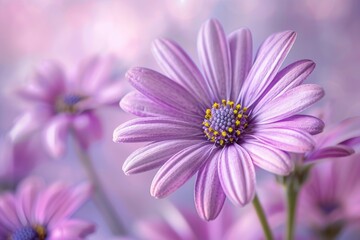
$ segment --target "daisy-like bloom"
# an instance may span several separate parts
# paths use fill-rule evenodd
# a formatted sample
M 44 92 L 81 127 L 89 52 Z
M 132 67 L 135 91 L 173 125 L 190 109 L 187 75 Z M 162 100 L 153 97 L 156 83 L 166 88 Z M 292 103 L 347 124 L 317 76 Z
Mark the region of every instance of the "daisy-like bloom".
M 302 190 L 299 201 L 299 210 L 298 222 L 303 225 L 306 225 L 318 239 L 333 239 L 344 231 L 348 227 L 360 223 L 360 209 L 359 205 L 360 197 L 360 180 L 359 176 L 360 168 L 360 154 L 357 153 L 344 159 L 325 162 L 315 166 L 312 170 L 309 177 Z
M 323 88 L 313 84 L 302 84 L 316 65 L 310 60 L 298 61 L 278 71 L 294 42 L 296 34 L 290 31 L 275 34 L 266 39 L 259 49 L 254 61 L 252 57 L 252 43 L 251 34 L 248 29 L 240 29 L 226 36 L 218 20 L 209 20 L 202 27 L 199 34 L 198 43 L 199 56 L 202 73 L 182 48 L 172 41 L 165 39 L 155 40 L 153 51 L 156 59 L 168 76 L 146 68 L 132 68 L 127 73 L 127 77 L 138 92 L 132 92 L 125 96 L 119 104 L 124 110 L 141 117 L 124 123 L 114 130 L 113 138 L 114 142 L 141 142 L 148 141 L 152 143 L 132 153 L 125 162 L 123 168 L 126 174 L 131 174 L 145 171 L 161 166 L 153 180 L 150 193 L 157 198 L 166 197 L 181 186 L 196 173 L 195 204 L 199 215 L 206 220 L 214 219 L 219 213 L 227 196 L 237 206 L 243 206 L 253 199 L 255 192 L 255 165 L 278 175 L 287 175 L 292 171 L 294 164 L 287 152 L 304 153 L 314 148 L 314 141 L 311 135 L 322 131 L 323 122 L 315 117 L 297 114 L 319 100 L 324 95 Z
M 41 180 L 34 178 L 30 178 L 23 181 L 15 194 L 9 193 L 5 193 L 0 196 L 0 239 L 19 240 L 79 240 L 83 239 L 95 230 L 94 225 L 86 221 L 69 218 L 90 196 L 91 189 L 88 184 L 71 188 L 61 183 L 56 183 L 46 187 Z
M 75 74 L 66 76 L 64 71 L 60 64 L 53 62 L 46 63 L 38 69 L 35 75 L 28 84 L 18 90 L 18 94 L 26 101 L 32 104 L 32 108 L 25 112 L 16 122 L 10 134 L 12 138 L 16 140 L 33 132 L 39 130 L 43 133 L 45 146 L 54 157 L 59 157 L 65 152 L 67 135 L 71 129 L 83 148 L 87 148 L 90 143 L 100 138 L 102 133 L 100 121 L 94 110 L 105 105 L 113 105 L 119 101 L 123 86 L 123 81 L 113 81 L 114 61 L 113 57 L 101 58 L 96 56 L 85 61 L 79 68 Z

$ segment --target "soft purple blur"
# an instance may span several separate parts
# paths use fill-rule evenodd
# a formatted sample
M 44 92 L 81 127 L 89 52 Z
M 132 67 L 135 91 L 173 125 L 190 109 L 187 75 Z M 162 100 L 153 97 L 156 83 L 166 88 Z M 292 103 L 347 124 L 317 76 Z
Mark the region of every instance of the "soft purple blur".
M 319 83 L 325 88 L 326 96 L 317 106 L 321 107 L 328 103 L 332 109 L 331 119 L 336 122 L 360 113 L 359 77 L 360 55 L 360 2 L 356 0 L 318 0 L 291 1 L 271 0 L 266 1 L 226 0 L 195 1 L 187 0 L 154 0 L 149 5 L 139 0 L 128 1 L 106 0 L 73 1 L 69 0 L 48 1 L 36 0 L 0 0 L 0 134 L 3 139 L 15 118 L 26 107 L 13 96 L 14 87 L 26 82 L 36 66 L 46 60 L 55 60 L 66 63 L 66 67 L 74 68 L 80 60 L 94 54 L 115 54 L 121 63 L 116 69 L 121 75 L 131 66 L 145 66 L 156 68 L 150 49 L 151 41 L 158 37 L 165 37 L 177 40 L 196 61 L 196 41 L 198 29 L 205 20 L 212 17 L 219 18 L 227 33 L 241 27 L 249 27 L 253 34 L 253 39 L 260 41 L 272 33 L 290 29 L 295 30 L 298 34 L 296 45 L 286 60 L 286 64 L 305 57 L 314 60 L 318 66 L 306 83 Z M 121 146 L 112 142 L 112 132 L 118 123 L 130 119 L 129 115 L 121 112 L 119 108 L 100 110 L 99 115 L 104 123 L 104 138 L 90 149 L 90 153 L 114 203 L 123 203 L 117 211 L 128 218 L 129 224 L 148 213 L 158 212 L 156 206 L 161 206 L 164 202 L 153 199 L 148 191 L 153 173 L 128 177 L 123 174 L 121 167 L 126 157 L 140 145 Z M 49 182 L 61 178 L 70 183 L 79 182 L 87 177 L 74 153 L 71 149 L 62 161 L 48 161 L 32 170 L 34 174 L 44 176 Z M 104 239 L 110 235 L 93 203 L 89 203 L 78 215 L 90 219 L 98 219 L 100 227 L 92 239 Z M 170 199 L 186 207 L 186 203 L 192 205 L 192 183 L 188 183 Z M 261 42 L 254 42 L 254 48 L 258 47 Z

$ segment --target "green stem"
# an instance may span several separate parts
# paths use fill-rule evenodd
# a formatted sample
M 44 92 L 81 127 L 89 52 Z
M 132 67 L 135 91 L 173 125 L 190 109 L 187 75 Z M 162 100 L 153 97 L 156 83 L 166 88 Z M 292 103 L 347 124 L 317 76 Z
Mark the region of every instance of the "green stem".
M 267 240 L 273 240 L 273 237 L 272 232 L 270 228 L 264 211 L 259 200 L 257 195 L 256 194 L 252 202 L 255 209 L 258 217 L 260 221 L 261 225 L 263 229 L 264 234 Z
M 294 176 L 290 176 L 288 180 L 289 180 L 286 186 L 287 209 L 287 218 L 286 239 L 288 240 L 292 240 L 294 236 L 295 225 L 295 221 L 296 209 L 298 195 L 299 191 L 299 187 L 297 183 L 296 179 Z
M 118 216 L 114 207 L 111 202 L 108 198 L 101 183 L 99 176 L 98 176 L 90 158 L 86 151 L 81 147 L 76 136 L 74 136 L 75 142 L 75 149 L 80 160 L 87 173 L 88 176 L 94 188 L 94 202 L 97 206 L 102 214 L 110 229 L 114 235 L 126 235 L 126 229 L 122 222 Z

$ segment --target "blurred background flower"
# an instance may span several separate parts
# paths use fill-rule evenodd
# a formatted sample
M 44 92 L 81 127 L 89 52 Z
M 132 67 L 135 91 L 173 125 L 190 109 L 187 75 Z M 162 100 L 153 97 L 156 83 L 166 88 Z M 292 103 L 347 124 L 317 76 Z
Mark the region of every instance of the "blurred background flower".
M 358 71 L 360 64 L 360 50 L 357 46 L 360 41 L 360 2 L 356 0 L 320 0 L 316 1 L 248 0 L 154 0 L 149 5 L 139 0 L 64 0 L 54 1 L 32 0 L 0 0 L 0 134 L 3 139 L 24 107 L 24 103 L 17 100 L 13 94 L 14 87 L 26 82 L 36 66 L 47 60 L 54 60 L 65 63 L 65 69 L 74 69 L 80 60 L 95 54 L 113 54 L 120 60 L 115 69 L 121 76 L 129 67 L 136 66 L 157 67 L 150 50 L 152 40 L 159 37 L 165 37 L 175 40 L 186 50 L 195 61 L 197 56 L 195 43 L 200 25 L 209 18 L 214 17 L 220 20 L 226 32 L 230 32 L 241 27 L 248 27 L 252 30 L 255 49 L 259 46 L 261 40 L 272 33 L 287 30 L 295 30 L 298 34 L 296 46 L 289 55 L 284 65 L 305 58 L 312 60 L 318 65 L 306 83 L 318 83 L 324 87 L 327 95 L 318 106 L 322 107 L 324 102 L 329 102 L 332 109 L 331 118 L 334 123 L 360 113 L 359 76 Z M 130 226 L 136 220 L 148 214 L 157 213 L 163 202 L 152 198 L 148 191 L 152 177 L 155 172 L 128 177 L 124 175 L 121 169 L 123 162 L 130 153 L 141 145 L 137 144 L 124 146 L 112 143 L 112 132 L 119 122 L 132 118 L 118 108 L 98 110 L 99 115 L 104 125 L 103 138 L 90 151 L 99 175 L 114 203 L 122 202 L 123 207 L 119 207 L 118 212 L 126 216 Z M 78 161 L 74 161 L 75 154 L 69 151 L 62 161 L 42 161 L 28 173 L 42 176 L 48 181 L 62 179 L 69 183 L 76 183 L 85 179 L 85 173 Z M 88 239 L 106 239 L 111 235 L 93 204 L 89 202 L 75 215 L 90 219 L 96 219 L 99 226 L 96 233 Z M 192 206 L 194 178 L 169 199 L 186 208 Z M 5 163 L 2 157 L 0 166 Z

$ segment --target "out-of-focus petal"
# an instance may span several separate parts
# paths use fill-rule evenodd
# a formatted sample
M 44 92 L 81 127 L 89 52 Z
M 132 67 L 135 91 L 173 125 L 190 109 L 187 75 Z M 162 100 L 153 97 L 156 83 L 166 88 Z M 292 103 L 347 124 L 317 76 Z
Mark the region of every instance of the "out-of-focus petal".
M 271 39 L 263 47 L 259 52 L 251 69 L 243 86 L 241 90 L 241 101 L 238 100 L 237 102 L 241 102 L 244 106 L 249 107 L 259 98 L 269 85 L 277 73 L 283 62 L 290 50 L 294 42 L 296 37 L 296 33 L 291 31 L 284 32 L 278 33 L 270 37 Z
M 323 148 L 316 150 L 309 155 L 306 159 L 306 162 L 313 162 L 311 161 L 322 159 L 336 157 L 343 157 L 348 156 L 354 153 L 354 150 L 351 148 L 347 146 L 343 145 L 339 145 L 335 146 L 332 146 Z
M 55 226 L 64 219 L 65 219 L 73 214 L 85 201 L 89 199 L 90 196 L 92 191 L 92 186 L 89 184 L 85 183 L 80 185 L 75 188 L 69 188 L 67 189 L 68 193 L 65 195 L 69 196 L 65 198 L 64 199 L 54 210 L 54 212 L 51 216 L 47 223 L 50 227 Z M 53 204 L 55 205 L 59 202 L 50 203 L 49 201 L 49 204 Z
M 21 224 L 20 220 L 17 215 L 16 202 L 16 200 L 13 194 L 8 193 L 4 193 L 0 198 L 0 225 L 1 225 L 5 228 L 11 232 L 15 231 Z
M 38 130 L 45 125 L 52 115 L 52 111 L 50 108 L 46 107 L 40 107 L 26 112 L 17 118 L 14 125 L 11 129 L 9 135 L 12 140 L 15 141 L 21 140 L 23 138 L 28 136 L 34 132 Z
M 61 65 L 59 63 L 48 61 L 50 62 L 46 62 L 39 66 L 36 72 L 35 77 L 31 80 L 38 86 L 36 87 L 43 88 L 44 93 L 46 91 L 49 98 L 50 99 L 52 99 L 60 94 L 64 91 L 66 86 L 65 81 L 66 83 L 66 78 Z
M 77 88 L 83 90 L 87 93 L 95 93 L 108 81 L 114 65 L 114 60 L 115 60 L 113 56 L 102 57 L 98 56 L 93 56 L 82 63 L 78 72 L 78 74 L 73 81 L 74 83 L 78 84 Z
M 142 172 L 150 170 L 161 166 L 174 155 L 182 150 L 199 142 L 195 140 L 169 140 L 171 141 L 158 142 L 150 143 L 150 144 L 135 151 L 128 157 L 124 163 L 122 168 L 124 172 L 128 175 Z
M 87 149 L 92 142 L 93 142 L 100 139 L 102 136 L 102 128 L 100 120 L 98 116 L 93 112 L 86 112 L 74 117 L 73 118 L 72 125 L 74 132 L 74 133 L 82 148 Z
M 114 130 L 113 135 L 113 142 L 134 142 L 155 141 L 159 141 L 179 139 L 198 139 L 204 135 L 200 132 L 198 127 L 193 125 L 195 123 L 189 123 L 184 121 L 176 120 L 172 118 L 148 117 L 149 118 L 138 119 L 134 119 L 127 122 L 119 126 Z
M 122 97 L 124 96 L 126 90 L 125 85 L 125 81 L 121 80 L 118 80 L 106 85 L 101 89 L 95 92 L 94 98 L 96 103 L 101 106 L 102 105 L 117 105 Z
M 196 100 L 187 90 L 177 83 L 163 75 L 159 73 L 149 69 L 143 68 L 132 68 L 125 74 L 135 88 L 143 94 L 152 100 L 156 102 L 184 112 L 190 115 L 198 115 L 199 113 L 203 114 L 203 110 L 198 104 Z
M 63 222 L 56 226 L 56 228 L 52 229 L 51 233 L 50 240 L 82 240 L 86 238 L 86 236 L 94 232 L 96 228 L 94 224 L 80 220 L 68 220 Z
M 71 121 L 70 117 L 64 114 L 55 117 L 50 121 L 46 127 L 43 132 L 45 140 L 45 144 L 49 152 L 53 157 L 57 158 L 61 156 L 65 153 L 66 147 L 66 142 L 68 134 L 70 121 Z
M 211 96 L 209 94 L 209 90 L 206 81 L 197 67 L 193 62 L 189 56 L 185 53 L 183 49 L 174 42 L 170 40 L 166 39 L 158 39 L 153 42 L 153 46 L 152 48 L 154 56 L 158 63 L 171 79 L 173 79 L 186 88 L 197 100 L 201 104 L 205 107 L 207 107 L 208 102 L 212 102 Z
M 226 36 L 223 29 L 221 25 L 216 19 L 211 19 L 203 24 L 199 32 L 198 39 L 198 51 L 200 62 L 204 71 L 205 76 L 212 91 L 213 101 L 219 101 L 225 98 L 229 99 L 231 92 L 231 71 L 230 56 L 229 47 L 227 41 Z
M 256 180 L 255 175 L 255 169 L 250 156 L 246 151 L 246 150 L 237 144 L 233 144 L 223 149 L 220 157 L 218 166 L 219 176 L 220 181 L 224 191 L 226 195 L 234 205 L 243 206 L 250 202 L 253 198 L 255 193 L 255 184 Z
M 41 192 L 44 187 L 44 182 L 37 178 L 30 178 L 25 180 L 24 180 L 18 188 L 17 192 L 18 204 L 18 215 L 21 216 L 21 220 L 24 225 L 26 225 L 26 222 L 33 222 L 35 221 L 34 217 L 35 215 L 34 211 L 36 211 L 35 207 L 37 203 L 38 199 L 39 192 Z
M 231 95 L 230 99 L 237 99 L 240 93 L 242 85 L 246 78 L 251 68 L 252 64 L 252 36 L 250 30 L 245 28 L 242 28 L 230 34 L 228 38 L 229 46 L 230 50 L 231 66 L 232 74 Z
M 220 212 L 223 206 L 226 196 L 223 190 L 219 179 L 218 172 L 218 162 L 220 158 L 221 151 L 219 149 L 210 160 L 208 160 L 200 169 L 198 173 L 196 182 L 195 187 L 195 203 L 197 211 L 200 217 L 207 221 L 212 220 L 216 218 Z
M 205 143 L 199 143 L 182 150 L 175 155 L 164 164 L 158 171 L 153 180 L 150 191 L 152 196 L 159 198 L 163 198 L 167 196 L 176 190 L 180 187 L 191 177 L 195 174 L 204 163 L 208 160 L 211 155 L 211 151 L 212 145 Z

